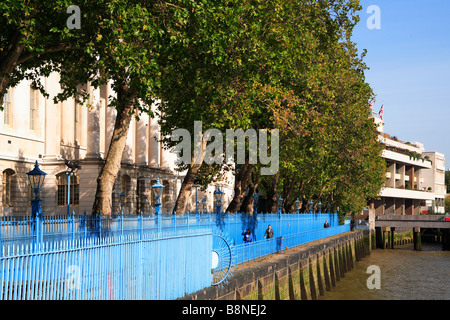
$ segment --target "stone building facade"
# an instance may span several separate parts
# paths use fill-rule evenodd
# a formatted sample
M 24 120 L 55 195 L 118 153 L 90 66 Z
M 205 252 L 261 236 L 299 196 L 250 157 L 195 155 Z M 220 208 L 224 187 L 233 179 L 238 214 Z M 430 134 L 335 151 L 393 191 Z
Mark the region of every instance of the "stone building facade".
M 91 95 L 88 107 L 75 98 L 59 103 L 54 103 L 53 98 L 61 89 L 59 83 L 59 75 L 55 73 L 42 80 L 49 98 L 44 97 L 39 91 L 34 89 L 29 81 L 23 81 L 7 92 L 0 117 L 0 216 L 23 215 L 31 215 L 31 193 L 26 173 L 33 169 L 36 161 L 47 174 L 41 195 L 43 202 L 42 208 L 45 215 L 67 214 L 68 176 L 65 160 L 77 160 L 82 167 L 70 179 L 70 210 L 77 214 L 90 213 L 94 199 L 96 188 L 96 180 L 103 165 L 113 131 L 116 112 L 114 108 L 109 107 L 109 98 L 115 94 L 109 85 L 105 85 L 98 89 L 86 86 Z M 175 171 L 175 154 L 163 148 L 159 141 L 160 133 L 157 118 L 152 118 L 145 114 L 141 114 L 139 120 L 132 118 L 126 144 L 122 159 L 122 165 L 115 183 L 112 195 L 113 213 L 120 213 L 120 194 L 125 193 L 124 214 L 136 214 L 141 211 L 145 214 L 154 212 L 151 188 L 158 177 L 164 186 L 162 209 L 162 213 L 171 213 L 185 173 Z M 223 181 L 209 187 L 204 192 L 198 191 L 199 211 L 203 210 L 202 199 L 205 198 L 206 210 L 213 210 L 213 193 L 219 185 L 224 192 L 224 207 L 232 200 L 234 178 L 229 174 Z M 195 191 L 193 191 L 186 211 L 195 211 Z

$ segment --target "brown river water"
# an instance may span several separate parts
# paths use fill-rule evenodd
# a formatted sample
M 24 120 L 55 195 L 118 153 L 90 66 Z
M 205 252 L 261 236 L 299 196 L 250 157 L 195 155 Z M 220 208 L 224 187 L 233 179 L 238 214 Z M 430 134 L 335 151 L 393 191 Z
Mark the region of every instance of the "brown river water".
M 356 263 L 353 269 L 347 273 L 330 291 L 326 291 L 324 296 L 318 300 L 450 300 L 450 251 L 443 251 L 440 244 L 422 243 L 422 251 L 414 251 L 412 244 L 400 246 L 391 250 L 384 250 L 380 249 L 372 250 L 371 254 Z M 375 283 L 379 284 L 379 289 L 373 288 Z M 375 268 L 379 273 L 372 273 Z M 380 282 L 374 281 L 375 276 Z M 371 288 L 373 289 L 368 289 L 368 281 Z

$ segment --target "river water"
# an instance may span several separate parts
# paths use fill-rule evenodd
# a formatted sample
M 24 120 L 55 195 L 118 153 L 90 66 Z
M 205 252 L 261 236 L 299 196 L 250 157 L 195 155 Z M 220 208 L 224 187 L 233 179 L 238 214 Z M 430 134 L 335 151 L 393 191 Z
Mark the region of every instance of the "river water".
M 413 251 L 413 244 L 400 246 L 391 250 L 384 250 L 380 249 L 372 250 L 371 254 L 355 264 L 353 269 L 347 273 L 330 291 L 326 291 L 324 296 L 318 299 L 323 300 L 450 300 L 450 251 L 442 251 L 441 244 L 432 244 L 422 243 L 422 251 Z M 372 288 L 376 281 L 372 280 L 379 274 L 379 289 L 369 289 L 367 281 Z M 369 266 L 379 266 L 378 273 L 373 273 L 374 268 Z

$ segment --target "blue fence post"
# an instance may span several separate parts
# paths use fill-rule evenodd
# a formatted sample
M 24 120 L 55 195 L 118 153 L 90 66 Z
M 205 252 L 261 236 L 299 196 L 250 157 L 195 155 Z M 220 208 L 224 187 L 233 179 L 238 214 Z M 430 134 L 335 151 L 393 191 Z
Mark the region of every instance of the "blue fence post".
M 99 234 L 98 235 L 99 239 L 101 236 L 101 232 L 102 228 L 101 224 L 102 224 L 101 212 L 99 212 L 99 214 L 97 218 L 98 222 L 98 226 L 97 229 Z
M 157 212 L 156 218 L 157 226 L 158 233 L 161 232 L 162 225 L 161 212 L 159 212 L 161 211 Z
M 33 232 L 35 237 L 35 243 L 37 244 L 39 241 L 39 226 L 38 228 L 39 220 L 39 215 L 36 215 L 33 219 L 34 228 Z
M 187 230 L 189 230 L 189 214 L 190 214 L 188 210 L 185 216 L 185 222 L 187 226 Z
M 73 245 L 75 238 L 75 213 L 73 210 L 70 218 L 71 227 L 71 231 L 72 245 Z
M 140 232 L 140 240 L 142 240 L 143 236 L 143 214 L 141 210 L 139 218 Z
M 120 217 L 120 228 L 121 234 L 123 237 L 123 210 L 121 210 Z
M 86 240 L 87 236 L 87 214 L 85 209 L 84 214 L 84 237 Z
M 175 232 L 176 230 L 176 212 L 174 211 L 172 218 L 172 222 L 174 229 Z

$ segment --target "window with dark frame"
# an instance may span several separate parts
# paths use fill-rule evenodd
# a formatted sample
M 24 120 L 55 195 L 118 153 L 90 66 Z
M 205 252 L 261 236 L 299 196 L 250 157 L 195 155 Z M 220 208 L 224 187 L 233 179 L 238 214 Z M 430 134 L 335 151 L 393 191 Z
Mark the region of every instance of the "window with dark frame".
M 66 173 L 62 173 L 57 176 L 57 205 L 60 206 L 67 205 L 68 187 L 68 178 Z M 70 205 L 79 205 L 79 179 L 77 175 L 71 175 L 70 180 Z

